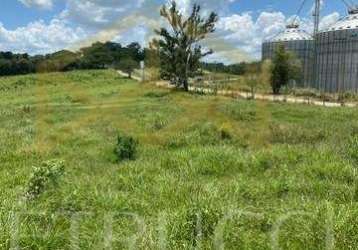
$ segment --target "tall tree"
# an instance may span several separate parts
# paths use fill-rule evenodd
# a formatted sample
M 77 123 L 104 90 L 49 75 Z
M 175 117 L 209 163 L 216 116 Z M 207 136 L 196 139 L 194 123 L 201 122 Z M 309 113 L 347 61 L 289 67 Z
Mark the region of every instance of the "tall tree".
M 202 46 L 199 43 L 209 34 L 215 32 L 215 25 L 218 20 L 218 15 L 212 11 L 207 18 L 203 18 L 200 13 L 201 7 L 196 4 L 194 5 L 190 16 L 186 17 L 180 12 L 175 1 L 172 1 L 169 7 L 165 4 L 160 11 L 161 16 L 165 18 L 171 27 L 171 31 L 163 27 L 155 32 L 162 38 L 154 41 L 154 44 L 159 50 L 161 65 L 161 76 L 163 79 L 170 80 L 170 82 L 178 87 L 182 87 L 187 91 L 189 90 L 188 81 L 189 77 L 193 77 L 197 74 L 200 67 L 200 59 L 212 53 L 212 50 L 203 52 Z
M 139 68 L 139 63 L 133 59 L 129 57 L 121 60 L 116 66 L 116 68 L 121 70 L 128 74 L 128 78 L 132 79 L 132 74 L 135 69 L 138 68 Z
M 107 67 L 112 63 L 113 59 L 112 55 L 109 50 L 104 44 L 100 42 L 95 42 L 97 43 L 92 44 L 92 46 L 84 48 L 81 49 L 82 57 L 81 61 L 82 67 L 82 68 L 93 69 L 103 69 Z
M 289 53 L 289 81 L 293 80 L 294 82 L 298 82 L 302 83 L 303 79 L 303 74 L 302 61 L 293 53 Z
M 277 49 L 274 56 L 271 66 L 271 86 L 274 94 L 279 94 L 282 87 L 288 85 L 289 81 L 301 82 L 303 77 L 302 72 L 302 62 L 298 59 L 296 55 L 286 50 L 284 45 L 280 45 Z
M 136 42 L 132 42 L 132 43 L 126 46 L 127 54 L 126 56 L 131 58 L 138 62 L 143 61 L 145 56 L 144 54 L 144 50 L 142 49 L 140 44 Z
M 289 62 L 290 56 L 286 51 L 284 46 L 280 45 L 277 49 L 274 56 L 273 61 L 271 76 L 271 86 L 274 94 L 279 94 L 282 87 L 288 84 L 290 72 L 290 66 Z

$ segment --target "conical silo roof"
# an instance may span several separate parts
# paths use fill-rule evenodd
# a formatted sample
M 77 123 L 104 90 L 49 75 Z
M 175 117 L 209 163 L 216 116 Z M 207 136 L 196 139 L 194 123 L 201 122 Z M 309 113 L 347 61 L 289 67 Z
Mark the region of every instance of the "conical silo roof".
M 312 36 L 305 31 L 299 28 L 299 25 L 295 24 L 290 24 L 292 25 L 287 25 L 285 30 L 267 41 L 270 42 L 277 42 L 294 41 L 309 40 L 313 40 Z
M 349 11 L 349 15 L 346 16 L 340 19 L 334 24 L 326 29 L 322 30 L 322 32 L 335 31 L 339 30 L 358 29 L 358 9 L 353 9 Z

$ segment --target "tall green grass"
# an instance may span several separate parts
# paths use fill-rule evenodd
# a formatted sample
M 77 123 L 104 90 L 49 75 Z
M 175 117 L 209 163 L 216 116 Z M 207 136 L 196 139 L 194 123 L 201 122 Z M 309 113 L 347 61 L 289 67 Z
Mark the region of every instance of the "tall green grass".
M 358 249 L 358 243 L 358 183 L 356 153 L 356 139 L 358 131 L 358 114 L 355 109 L 343 108 L 329 109 L 309 106 L 234 100 L 229 98 L 190 94 L 160 89 L 118 77 L 114 71 L 82 71 L 76 72 L 1 78 L 0 124 L 0 250 L 16 246 L 22 249 L 112 249 L 268 249 Z M 65 163 L 65 174 L 53 185 L 47 185 L 35 199 L 24 199 L 34 167 L 54 159 Z M 135 160 L 118 162 L 114 152 L 119 131 L 134 137 L 139 141 Z

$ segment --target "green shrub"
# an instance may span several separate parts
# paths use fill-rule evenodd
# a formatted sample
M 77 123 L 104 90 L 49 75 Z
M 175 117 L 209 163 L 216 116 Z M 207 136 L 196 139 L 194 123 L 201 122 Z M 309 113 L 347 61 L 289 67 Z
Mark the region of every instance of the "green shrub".
M 231 133 L 228 129 L 224 128 L 221 128 L 220 131 L 220 135 L 221 133 L 220 137 L 224 140 L 228 140 L 232 139 L 232 137 Z
M 222 140 L 229 140 L 233 139 L 233 135 L 234 127 L 233 129 L 232 124 L 228 123 L 224 123 L 220 128 L 220 136 Z
M 356 163 L 358 163 L 358 135 L 357 135 L 350 138 L 347 147 L 347 151 L 349 159 L 355 162 Z
M 31 175 L 26 187 L 25 195 L 27 199 L 34 199 L 41 195 L 44 191 L 51 186 L 57 185 L 60 178 L 64 173 L 65 170 L 63 161 L 55 160 L 50 160 L 52 161 L 47 161 L 43 163 L 40 167 L 34 167 Z
M 115 149 L 115 153 L 118 161 L 129 160 L 133 160 L 136 158 L 138 142 L 137 140 L 130 136 L 123 135 L 119 135 L 117 139 L 117 144 Z

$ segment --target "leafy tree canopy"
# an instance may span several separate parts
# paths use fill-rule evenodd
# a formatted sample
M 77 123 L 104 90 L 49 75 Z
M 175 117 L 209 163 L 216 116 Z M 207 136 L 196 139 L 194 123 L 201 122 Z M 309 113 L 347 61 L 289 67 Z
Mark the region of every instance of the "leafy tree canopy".
M 169 25 L 170 29 L 163 27 L 155 32 L 160 36 L 160 40 L 154 40 L 153 44 L 159 51 L 161 75 L 162 79 L 170 80 L 170 82 L 178 87 L 182 87 L 188 92 L 188 78 L 196 75 L 200 66 L 200 59 L 212 53 L 212 51 L 203 52 L 200 42 L 209 34 L 214 32 L 216 23 L 218 19 L 217 13 L 211 12 L 208 17 L 204 18 L 201 15 L 201 7 L 195 4 L 190 15 L 186 17 L 180 12 L 175 1 L 172 1 L 169 7 L 165 4 L 160 11 L 161 16 L 165 18 Z
M 133 71 L 137 68 L 139 68 L 139 63 L 133 59 L 129 57 L 120 61 L 115 67 L 123 71 L 128 74 L 128 78 L 131 78 L 132 76 Z
M 123 60 L 127 60 L 131 59 L 137 63 L 144 59 L 144 51 L 138 43 L 132 43 L 124 47 L 120 43 L 109 42 L 103 43 L 97 42 L 90 46 L 83 48 L 77 52 L 73 52 L 66 50 L 62 50 L 51 54 L 30 56 L 27 54 L 14 54 L 11 52 L 0 52 L 0 76 L 9 75 L 26 74 L 40 72 L 44 72 L 65 71 L 83 69 L 102 69 L 112 67 L 119 64 Z
M 286 50 L 283 44 L 277 48 L 272 62 L 271 75 L 271 86 L 274 94 L 279 94 L 282 87 L 288 85 L 289 80 L 299 80 L 302 76 L 302 69 L 300 61 L 292 54 L 286 51 Z

